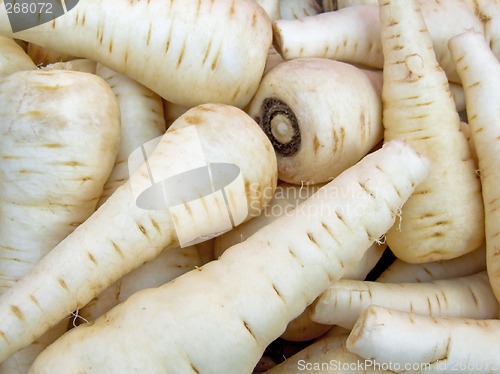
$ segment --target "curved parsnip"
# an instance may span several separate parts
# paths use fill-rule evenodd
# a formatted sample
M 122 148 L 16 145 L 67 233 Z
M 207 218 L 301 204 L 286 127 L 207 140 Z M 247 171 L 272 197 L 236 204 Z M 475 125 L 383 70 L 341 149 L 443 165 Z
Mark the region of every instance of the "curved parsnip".
M 191 109 L 176 121 L 158 143 L 148 144 L 137 152 L 138 157 L 144 153 L 149 156 L 138 170 L 90 217 L 70 234 L 36 265 L 32 272 L 7 291 L 0 299 L 0 361 L 17 350 L 27 345 L 74 310 L 78 310 L 122 276 L 155 257 L 166 247 L 171 248 L 206 239 L 220 230 L 228 229 L 254 214 L 259 214 L 267 202 L 261 191 L 276 185 L 277 175 L 275 155 L 271 145 L 256 123 L 240 109 L 222 104 L 206 104 Z M 212 177 L 208 175 L 208 166 L 213 164 Z M 193 178 L 201 183 L 193 184 Z
M 65 71 L 43 71 L 32 70 L 10 74 L 0 84 L 0 217 L 0 295 L 4 293 L 23 277 L 54 247 L 93 213 L 105 182 L 109 175 L 117 153 L 120 134 L 119 110 L 115 97 L 103 80 L 90 74 Z M 0 365 L 0 372 L 8 374 L 25 373 L 35 358 L 44 348 L 67 330 L 67 321 L 63 321 L 27 348 L 18 352 Z
M 396 141 L 369 155 L 326 185 L 296 209 L 297 214 L 279 218 L 260 230 L 247 240 L 228 249 L 219 259 L 188 273 L 159 288 L 140 291 L 93 323 L 79 326 L 73 329 L 42 353 L 32 367 L 30 373 L 48 373 L 55 374 L 81 371 L 89 367 L 104 373 L 144 373 L 163 372 L 244 373 L 251 372 L 261 357 L 266 347 L 284 331 L 289 321 L 299 315 L 329 284 L 343 275 L 343 268 L 359 260 L 370 244 L 390 227 L 396 218 L 396 211 L 428 173 L 428 163 L 403 142 Z M 342 190 L 347 197 L 340 198 L 332 192 Z M 61 362 L 60 353 L 64 347 L 65 361 Z
M 32 70 L 36 69 L 36 65 L 34 63 L 19 44 L 13 39 L 9 37 L 0 36 L 0 79 L 2 79 L 10 74 L 15 72 L 25 70 Z
M 380 93 L 382 74 L 378 72 L 366 71 L 348 64 L 326 59 L 313 58 L 309 59 L 298 59 L 281 63 L 265 75 L 257 92 L 249 106 L 248 112 L 260 125 L 271 141 L 278 157 L 278 177 L 283 181 L 296 184 L 315 184 L 328 182 L 361 159 L 381 140 L 383 135 L 382 116 L 382 105 Z
M 360 315 L 369 305 L 377 305 L 399 310 L 435 316 L 458 317 L 477 319 L 496 318 L 499 310 L 497 301 L 492 291 L 486 272 L 482 272 L 471 276 L 420 283 L 385 283 L 350 280 L 340 280 L 332 284 L 315 302 L 311 312 L 311 319 L 317 323 L 335 325 L 351 330 Z
M 357 5 L 297 20 L 278 20 L 273 23 L 274 45 L 286 60 L 309 57 L 322 57 L 371 67 L 382 68 L 384 57 L 381 44 L 379 13 L 377 5 Z M 460 82 L 447 45 L 448 40 L 453 36 L 468 30 L 473 30 L 484 33 L 489 41 L 498 40 L 498 30 L 488 29 L 471 1 L 442 0 L 438 1 L 418 0 L 423 16 L 431 37 L 438 62 L 445 71 L 450 81 Z M 497 13 L 492 12 L 491 18 L 500 18 Z
M 163 105 L 161 97 L 135 81 L 123 75 L 117 73 L 101 64 L 97 64 L 96 70 L 96 74 L 104 79 L 110 86 L 117 98 L 120 109 L 121 119 L 121 135 L 120 144 L 117 157 L 112 172 L 105 184 L 98 206 L 102 205 L 107 198 L 120 186 L 129 178 L 129 166 L 127 162 L 130 155 L 133 151 L 145 143 L 162 135 L 166 130 L 163 109 Z
M 163 0 L 137 1 L 107 0 L 80 0 L 69 12 L 50 22 L 13 34 L 7 16 L 5 6 L 0 6 L 0 34 L 11 36 L 72 55 L 87 58 L 103 64 L 117 72 L 137 81 L 167 100 L 188 107 L 211 102 L 230 104 L 242 108 L 248 103 L 258 87 L 263 72 L 267 54 L 272 42 L 271 20 L 254 0 L 217 0 L 185 1 Z
M 460 119 L 449 91 L 447 77 L 436 61 L 430 37 L 416 0 L 380 0 L 380 14 L 382 29 L 382 43 L 385 57 L 382 88 L 384 135 L 384 141 L 403 138 L 432 161 L 432 171 L 428 179 L 418 187 L 403 209 L 401 219 L 386 235 L 388 245 L 398 258 L 411 263 L 428 262 L 461 256 L 479 247 L 484 240 L 484 215 L 480 183 L 466 138 L 460 130 Z
M 375 281 L 385 283 L 390 283 L 429 282 L 434 280 L 443 279 L 456 278 L 470 275 L 481 272 L 486 270 L 485 251 L 485 246 L 483 245 L 479 248 L 462 256 L 447 260 L 437 261 L 426 263 L 410 264 L 398 259 L 396 259 Z
M 458 72 L 462 80 L 466 97 L 466 105 L 471 133 L 478 159 L 479 168 L 482 184 L 482 194 L 485 210 L 486 254 L 486 260 L 488 272 L 493 289 L 498 300 L 500 300 L 500 252 L 498 251 L 500 243 L 500 195 L 499 191 L 500 177 L 499 165 L 500 161 L 500 146 L 498 142 L 500 135 L 500 96 L 499 92 L 500 80 L 500 64 L 482 35 L 469 32 L 458 36 L 450 40 L 450 48 L 457 66 Z
M 382 365 L 387 365 L 401 372 L 412 373 L 434 372 L 443 373 L 485 373 L 496 372 L 500 366 L 500 357 L 496 348 L 500 343 L 500 319 L 477 320 L 461 318 L 441 317 L 430 316 L 388 309 L 378 306 L 370 306 L 364 311 L 348 338 L 346 346 L 348 350 L 365 358 L 373 359 Z

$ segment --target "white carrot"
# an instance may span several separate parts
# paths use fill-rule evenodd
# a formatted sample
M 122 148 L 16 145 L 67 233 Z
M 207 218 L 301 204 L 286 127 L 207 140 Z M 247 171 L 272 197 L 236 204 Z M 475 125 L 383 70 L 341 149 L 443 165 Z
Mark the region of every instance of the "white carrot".
M 14 72 L 24 70 L 32 70 L 36 69 L 36 65 L 34 63 L 31 59 L 22 48 L 15 40 L 9 37 L 0 37 L 0 78 L 3 78 Z
M 0 83 L 0 217 L 0 295 L 4 293 L 23 277 L 55 246 L 92 214 L 109 175 L 117 153 L 120 134 L 118 102 L 104 80 L 89 74 L 66 71 L 44 71 L 30 70 L 11 74 Z M 0 373 L 25 373 L 38 353 L 67 330 L 67 319 L 24 350 L 18 352 L 8 360 L 0 364 Z
M 296 20 L 278 20 L 273 23 L 274 45 L 286 60 L 307 57 L 321 57 L 373 67 L 382 68 L 384 57 L 381 45 L 379 13 L 377 5 L 357 5 L 344 8 L 337 11 L 324 13 Z M 482 14 L 476 10 L 472 0 L 463 1 L 447 0 L 434 1 L 418 0 L 425 22 L 428 28 L 439 64 L 445 71 L 450 81 L 459 82 L 455 67 L 447 47 L 448 40 L 453 36 L 468 30 L 474 30 L 485 34 L 488 40 L 492 42 L 499 39 L 499 31 L 485 27 L 484 19 L 477 15 Z M 491 13 L 490 19 L 495 20 L 500 19 L 498 11 Z M 500 56 L 500 50 L 496 56 Z
M 428 163 L 403 142 L 396 141 L 369 155 L 325 186 L 296 209 L 298 214 L 280 218 L 260 230 L 247 240 L 228 249 L 219 259 L 188 273 L 159 288 L 140 291 L 90 325 L 81 325 L 66 334 L 39 356 L 30 373 L 60 373 L 75 372 L 91 367 L 100 372 L 113 373 L 139 373 L 163 371 L 217 373 L 250 372 L 262 356 L 264 349 L 284 331 L 288 322 L 300 314 L 330 283 L 341 276 L 345 267 L 359 260 L 372 242 L 386 231 L 395 221 L 398 208 L 426 176 L 429 170 Z M 59 359 L 62 347 L 66 353 L 64 363 Z M 342 199 L 332 192 L 344 191 Z
M 297 184 L 316 184 L 328 182 L 348 167 L 353 165 L 369 152 L 383 137 L 382 115 L 382 105 L 380 91 L 382 80 L 382 73 L 359 69 L 349 64 L 326 59 L 311 58 L 287 61 L 280 64 L 266 74 L 249 106 L 248 113 L 258 122 L 272 142 L 278 157 L 278 169 L 280 181 Z
M 162 99 L 155 93 L 133 80 L 123 75 L 117 73 L 101 64 L 97 64 L 96 70 L 96 74 L 105 80 L 110 86 L 117 98 L 120 109 L 121 125 L 121 135 L 120 144 L 117 157 L 112 172 L 105 184 L 98 206 L 102 205 L 107 198 L 130 177 L 127 162 L 129 157 L 134 150 L 151 140 L 163 135 L 166 130 L 163 109 Z
M 450 48 L 465 90 L 467 112 L 471 133 L 478 159 L 479 168 L 482 184 L 482 194 L 485 210 L 486 254 L 486 260 L 489 277 L 496 296 L 500 301 L 500 256 L 498 250 L 500 243 L 500 194 L 498 188 L 500 181 L 500 172 L 498 166 L 500 162 L 500 146 L 496 143 L 500 136 L 500 96 L 498 88 L 500 84 L 500 64 L 498 60 L 493 54 L 488 44 L 482 35 L 470 32 L 460 35 L 450 40 Z
M 147 144 L 136 153 L 139 157 L 150 154 L 146 161 L 99 209 L 39 262 L 32 272 L 7 291 L 0 299 L 0 360 L 31 342 L 70 313 L 81 308 L 98 294 L 125 274 L 147 261 L 159 255 L 163 249 L 205 240 L 222 230 L 226 230 L 255 214 L 259 214 L 267 202 L 261 191 L 276 185 L 276 159 L 271 145 L 256 123 L 240 109 L 222 104 L 207 104 L 193 108 L 176 121 L 162 138 L 152 153 L 152 144 Z M 210 164 L 212 169 L 211 178 L 207 171 Z
M 68 12 L 52 21 L 13 34 L 2 0 L 0 3 L 0 35 L 11 36 L 71 55 L 94 60 L 144 85 L 168 101 L 188 107 L 211 102 L 224 103 L 242 107 L 248 103 L 255 92 L 261 79 L 268 51 L 272 42 L 271 20 L 254 0 L 216 0 L 187 1 L 161 0 L 139 1 L 105 0 L 82 0 Z
M 392 283 L 427 282 L 440 279 L 456 278 L 471 275 L 486 270 L 485 251 L 485 247 L 483 244 L 481 247 L 467 254 L 448 260 L 437 261 L 426 263 L 410 264 L 398 259 L 397 259 L 377 278 L 377 282 L 386 283 Z
M 457 372 L 466 373 L 486 373 L 495 372 L 500 369 L 500 358 L 496 348 L 500 343 L 500 321 L 497 319 L 479 320 L 458 318 L 429 316 L 393 310 L 377 306 L 370 306 L 363 313 L 346 341 L 348 350 L 363 357 L 373 359 L 381 365 L 388 365 L 396 372 L 410 372 L 417 373 L 428 372 L 451 373 Z
M 457 317 L 480 319 L 496 318 L 499 310 L 497 301 L 492 292 L 486 272 L 482 272 L 471 276 L 420 283 L 385 283 L 348 280 L 341 280 L 332 284 L 315 302 L 311 314 L 311 319 L 317 323 L 335 325 L 351 329 L 362 312 L 370 305 L 377 305 L 398 310 L 436 316 Z
M 298 19 L 309 16 L 320 14 L 322 11 L 322 9 L 316 0 L 280 0 L 280 19 Z
M 383 0 L 380 2 L 381 36 L 385 59 L 384 63 L 382 96 L 383 104 L 384 141 L 403 138 L 432 161 L 432 171 L 428 179 L 418 187 L 403 209 L 401 219 L 386 235 L 388 245 L 398 258 L 411 263 L 428 262 L 461 256 L 479 247 L 484 240 L 484 215 L 480 183 L 467 141 L 460 129 L 460 119 L 449 91 L 447 77 L 438 64 L 432 47 L 432 43 L 417 1 Z

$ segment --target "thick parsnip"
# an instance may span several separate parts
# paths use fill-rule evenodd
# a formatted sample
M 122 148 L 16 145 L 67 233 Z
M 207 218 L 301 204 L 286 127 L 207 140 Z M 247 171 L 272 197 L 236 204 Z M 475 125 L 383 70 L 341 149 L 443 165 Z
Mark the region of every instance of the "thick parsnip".
M 486 272 L 482 272 L 477 274 L 465 277 L 421 283 L 385 283 L 350 280 L 341 280 L 333 283 L 315 302 L 311 314 L 311 319 L 317 323 L 335 325 L 351 330 L 360 315 L 369 305 L 377 305 L 404 311 L 436 316 L 457 317 L 480 319 L 496 318 L 499 310 L 497 301 L 492 292 Z
M 283 181 L 296 184 L 316 184 L 328 182 L 361 159 L 381 140 L 383 135 L 381 90 L 382 74 L 378 72 L 363 70 L 348 64 L 327 59 L 312 58 L 287 61 L 280 64 L 266 74 L 249 106 L 248 113 L 258 122 L 273 144 L 278 157 L 278 177 Z
M 482 194 L 485 210 L 486 254 L 486 260 L 488 272 L 493 289 L 498 300 L 500 300 L 500 194 L 499 190 L 500 180 L 500 146 L 498 142 L 500 138 L 500 63 L 491 50 L 488 44 L 482 35 L 475 33 L 469 32 L 460 35 L 450 40 L 450 48 L 464 87 L 467 111 L 471 133 L 477 155 L 482 185 Z
M 276 158 L 271 145 L 256 123 L 240 109 L 222 104 L 206 104 L 191 109 L 176 121 L 151 152 L 154 144 L 148 144 L 137 153 L 151 154 L 138 170 L 91 216 L 38 263 L 32 272 L 7 291 L 0 300 L 0 360 L 31 342 L 71 312 L 81 308 L 98 294 L 125 274 L 157 256 L 165 247 L 175 247 L 206 239 L 222 230 L 228 229 L 254 214 L 258 214 L 268 202 L 261 193 L 265 189 L 275 187 L 277 179 Z M 212 164 L 212 178 L 209 178 L 208 168 Z
M 30 70 L 11 74 L 0 83 L 0 295 L 4 293 L 26 274 L 54 247 L 92 214 L 109 175 L 117 153 L 120 134 L 120 117 L 116 99 L 107 84 L 101 79 L 90 74 L 67 71 L 44 71 Z M 24 374 L 39 352 L 67 330 L 67 320 L 59 324 L 27 348 L 18 352 L 0 365 L 0 373 L 11 374 Z
M 250 373 L 261 357 L 265 348 L 283 332 L 290 321 L 297 316 L 333 281 L 342 276 L 344 268 L 359 260 L 369 246 L 394 223 L 399 208 L 429 171 L 429 163 L 403 142 L 395 141 L 368 156 L 326 185 L 295 210 L 297 214 L 281 217 L 257 232 L 247 240 L 228 249 L 219 259 L 188 273 L 159 288 L 140 291 L 93 323 L 79 326 L 66 334 L 38 357 L 30 372 L 55 374 L 80 371 L 90 367 L 100 372 L 113 373 L 193 372 L 214 373 Z M 60 358 L 61 348 L 65 353 L 64 363 Z
M 3 1 L 0 0 L 0 35 L 11 36 L 68 54 L 93 60 L 101 63 L 113 70 L 139 82 L 167 100 L 188 107 L 204 103 L 226 103 L 242 108 L 248 103 L 258 87 L 272 40 L 271 20 L 254 0 L 217 0 L 185 1 L 163 0 L 137 1 L 107 0 L 81 0 L 68 12 L 52 21 L 13 34 Z
M 394 371 L 413 373 L 433 372 L 444 373 L 489 373 L 498 371 L 500 367 L 500 357 L 496 348 L 500 343 L 500 323 L 499 319 L 480 320 L 445 317 L 437 317 L 393 310 L 377 306 L 371 306 L 364 311 L 348 338 L 346 346 L 348 350 L 365 358 L 373 359 L 381 365 L 390 365 Z
M 429 33 L 416 0 L 380 0 L 381 37 L 385 59 L 384 63 L 382 96 L 383 104 L 384 141 L 403 138 L 432 161 L 432 171 L 428 179 L 418 187 L 403 209 L 401 219 L 387 234 L 387 244 L 398 258 L 411 263 L 428 262 L 453 258 L 472 251 L 480 246 L 484 240 L 484 214 L 480 183 L 466 138 L 460 130 L 460 119 L 449 90 L 447 77 L 437 62 Z
M 129 166 L 127 163 L 129 157 L 134 150 L 151 140 L 163 135 L 166 130 L 162 100 L 160 96 L 133 80 L 106 67 L 101 64 L 97 64 L 96 70 L 96 74 L 105 80 L 110 86 L 117 98 L 120 109 L 121 123 L 121 136 L 119 149 L 112 172 L 105 184 L 98 206 L 102 205 L 107 198 L 120 186 L 129 178 Z
M 17 71 L 28 70 L 33 70 L 37 68 L 35 64 L 22 48 L 15 40 L 9 37 L 0 36 L 0 80 L 12 73 Z

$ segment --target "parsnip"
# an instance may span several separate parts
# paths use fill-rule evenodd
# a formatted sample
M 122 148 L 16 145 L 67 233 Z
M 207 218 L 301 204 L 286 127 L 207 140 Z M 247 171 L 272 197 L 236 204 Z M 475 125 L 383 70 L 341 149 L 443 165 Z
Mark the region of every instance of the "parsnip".
M 281 18 L 280 11 L 280 0 L 255 0 L 265 11 L 269 18 L 274 21 L 275 20 Z
M 9 37 L 5 37 L 1 36 L 0 39 L 0 80 L 12 73 L 17 71 L 28 70 L 32 70 L 36 69 L 36 65 L 16 41 Z
M 342 9 L 350 6 L 369 5 L 374 5 L 378 6 L 378 1 L 376 0 L 337 0 L 337 9 Z
M 365 358 L 371 358 L 380 364 L 389 365 L 396 371 L 411 373 L 431 372 L 448 373 L 460 372 L 465 373 L 487 373 L 499 371 L 500 365 L 500 358 L 496 348 L 500 343 L 500 323 L 499 319 L 481 320 L 427 316 L 418 314 L 398 311 L 376 306 L 371 306 L 365 310 L 353 329 L 347 340 L 347 346 L 348 350 Z
M 55 246 L 92 214 L 109 175 L 117 153 L 120 134 L 120 118 L 117 102 L 111 90 L 103 80 L 90 74 L 67 71 L 44 71 L 30 70 L 11 74 L 0 83 L 0 217 L 0 295 L 4 293 L 23 277 Z M 67 320 L 59 324 L 27 348 L 18 352 L 0 365 L 0 372 L 6 374 L 25 373 L 38 353 L 67 330 Z
M 297 19 L 322 13 L 322 9 L 316 0 L 280 0 L 280 19 Z
M 117 73 L 101 64 L 97 64 L 96 70 L 96 74 L 105 80 L 110 86 L 117 98 L 120 109 L 121 121 L 121 131 L 122 135 L 117 157 L 112 172 L 105 184 L 98 206 L 102 205 L 107 198 L 120 186 L 129 178 L 129 166 L 127 163 L 129 157 L 134 150 L 151 140 L 163 135 L 166 130 L 163 109 L 162 99 L 155 93 L 133 80 L 127 77 Z
M 383 68 L 384 55 L 381 46 L 379 13 L 377 5 L 358 5 L 346 7 L 337 11 L 324 13 L 296 20 L 278 20 L 273 23 L 274 45 L 286 60 L 309 57 L 323 57 L 372 67 Z M 480 16 L 482 11 L 474 5 L 474 0 L 461 1 L 451 0 L 430 1 L 426 0 L 418 0 L 425 22 L 431 37 L 438 62 L 445 72 L 449 80 L 455 82 L 460 82 L 453 62 L 446 44 L 450 38 L 467 30 L 473 30 L 485 34 L 487 40 L 493 42 L 498 40 L 500 33 L 498 29 L 486 27 L 494 22 L 500 23 L 499 11 L 490 11 L 490 21 L 484 24 L 485 18 Z M 500 49 L 496 56 L 500 57 Z
M 62 62 L 57 62 L 53 63 L 40 67 L 40 69 L 45 70 L 68 70 L 86 72 L 92 74 L 96 74 L 97 63 L 93 61 L 86 59 L 75 59 Z
M 432 172 L 428 179 L 418 187 L 403 209 L 401 219 L 386 235 L 388 245 L 397 257 L 407 262 L 414 263 L 449 259 L 463 255 L 479 247 L 484 240 L 484 215 L 480 183 L 466 138 L 460 131 L 460 119 L 449 91 L 447 77 L 438 64 L 432 47 L 432 43 L 417 1 L 380 0 L 381 37 L 385 59 L 384 63 L 382 96 L 383 106 L 384 141 L 403 138 L 432 161 Z
M 283 181 L 296 184 L 315 184 L 327 182 L 358 161 L 365 155 L 383 138 L 381 89 L 382 73 L 362 70 L 348 64 L 327 59 L 313 58 L 310 59 L 298 59 L 281 63 L 265 75 L 257 92 L 249 106 L 248 113 L 258 122 L 273 144 L 278 157 L 278 177 Z
M 188 107 L 204 103 L 227 103 L 241 108 L 247 105 L 260 83 L 268 51 L 272 42 L 271 20 L 254 0 L 216 0 L 186 1 L 162 0 L 136 1 L 108 0 L 81 0 L 69 12 L 50 22 L 13 34 L 3 1 L 0 1 L 0 35 L 11 36 L 71 55 L 94 60 L 144 85 L 168 101 Z
M 482 272 L 471 276 L 420 283 L 385 283 L 350 280 L 341 280 L 332 284 L 315 302 L 310 316 L 313 321 L 323 324 L 337 325 L 351 330 L 360 315 L 369 305 L 377 305 L 398 310 L 436 316 L 457 317 L 480 319 L 496 318 L 499 310 L 497 301 L 492 292 L 486 272 Z
M 280 63 L 284 62 L 283 58 L 281 56 L 276 50 L 274 47 L 271 47 L 268 54 L 264 71 L 264 75 L 266 74 Z
M 477 154 L 482 185 L 482 195 L 485 209 L 486 259 L 488 274 L 497 299 L 500 300 L 500 254 L 498 250 L 500 243 L 500 195 L 498 188 L 500 181 L 500 172 L 498 167 L 500 160 L 500 146 L 496 143 L 500 136 L 500 96 L 498 88 L 500 84 L 500 64 L 482 35 L 475 33 L 469 32 L 460 35 L 450 40 L 450 48 L 464 87 L 469 124 L 474 145 Z
M 481 272 L 486 270 L 485 251 L 485 247 L 483 244 L 481 247 L 471 252 L 459 257 L 448 260 L 430 262 L 428 263 L 410 264 L 398 259 L 397 259 L 377 278 L 377 282 L 386 283 L 392 283 L 427 282 L 440 279 L 446 279 L 466 276 Z
M 345 171 L 296 209 L 297 214 L 280 218 L 260 230 L 249 239 L 228 249 L 219 259 L 188 273 L 159 288 L 140 291 L 99 319 L 93 325 L 81 325 L 66 334 L 39 356 L 29 373 L 57 373 L 77 372 L 89 367 L 100 372 L 113 373 L 141 373 L 163 371 L 217 373 L 250 372 L 261 357 L 265 348 L 284 331 L 288 322 L 297 316 L 334 280 L 342 276 L 343 268 L 359 260 L 370 244 L 386 231 L 396 219 L 397 210 L 428 173 L 429 164 L 403 142 L 396 141 L 367 156 L 355 166 Z M 59 358 L 62 346 L 65 352 L 64 364 Z M 345 197 L 340 198 L 332 192 L 343 190 Z
M 261 211 L 268 201 L 259 192 L 276 184 L 276 159 L 271 145 L 256 123 L 240 109 L 222 104 L 206 104 L 194 108 L 187 112 L 173 124 L 141 167 L 90 217 L 40 261 L 30 274 L 8 290 L 0 299 L 0 360 L 31 342 L 53 325 L 73 311 L 81 308 L 98 294 L 125 274 L 147 261 L 159 255 L 164 248 L 185 245 L 208 238 L 220 230 L 226 230 Z M 212 180 L 208 176 L 208 162 L 212 165 Z M 194 175 L 198 183 L 193 184 L 193 169 L 200 171 Z M 150 143 L 138 151 L 147 153 Z M 170 187 L 175 180 L 179 185 Z M 162 195 L 163 187 L 168 194 Z

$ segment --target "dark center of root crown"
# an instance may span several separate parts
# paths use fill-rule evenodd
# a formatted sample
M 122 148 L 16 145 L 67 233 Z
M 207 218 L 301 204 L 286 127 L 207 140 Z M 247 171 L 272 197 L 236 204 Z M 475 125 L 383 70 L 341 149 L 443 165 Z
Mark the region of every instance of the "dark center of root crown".
M 282 156 L 287 157 L 292 156 L 299 151 L 301 143 L 301 136 L 299 126 L 295 115 L 289 106 L 280 100 L 275 98 L 266 98 L 263 102 L 261 111 L 262 115 L 261 119 L 259 123 L 263 130 L 270 140 L 278 156 Z

